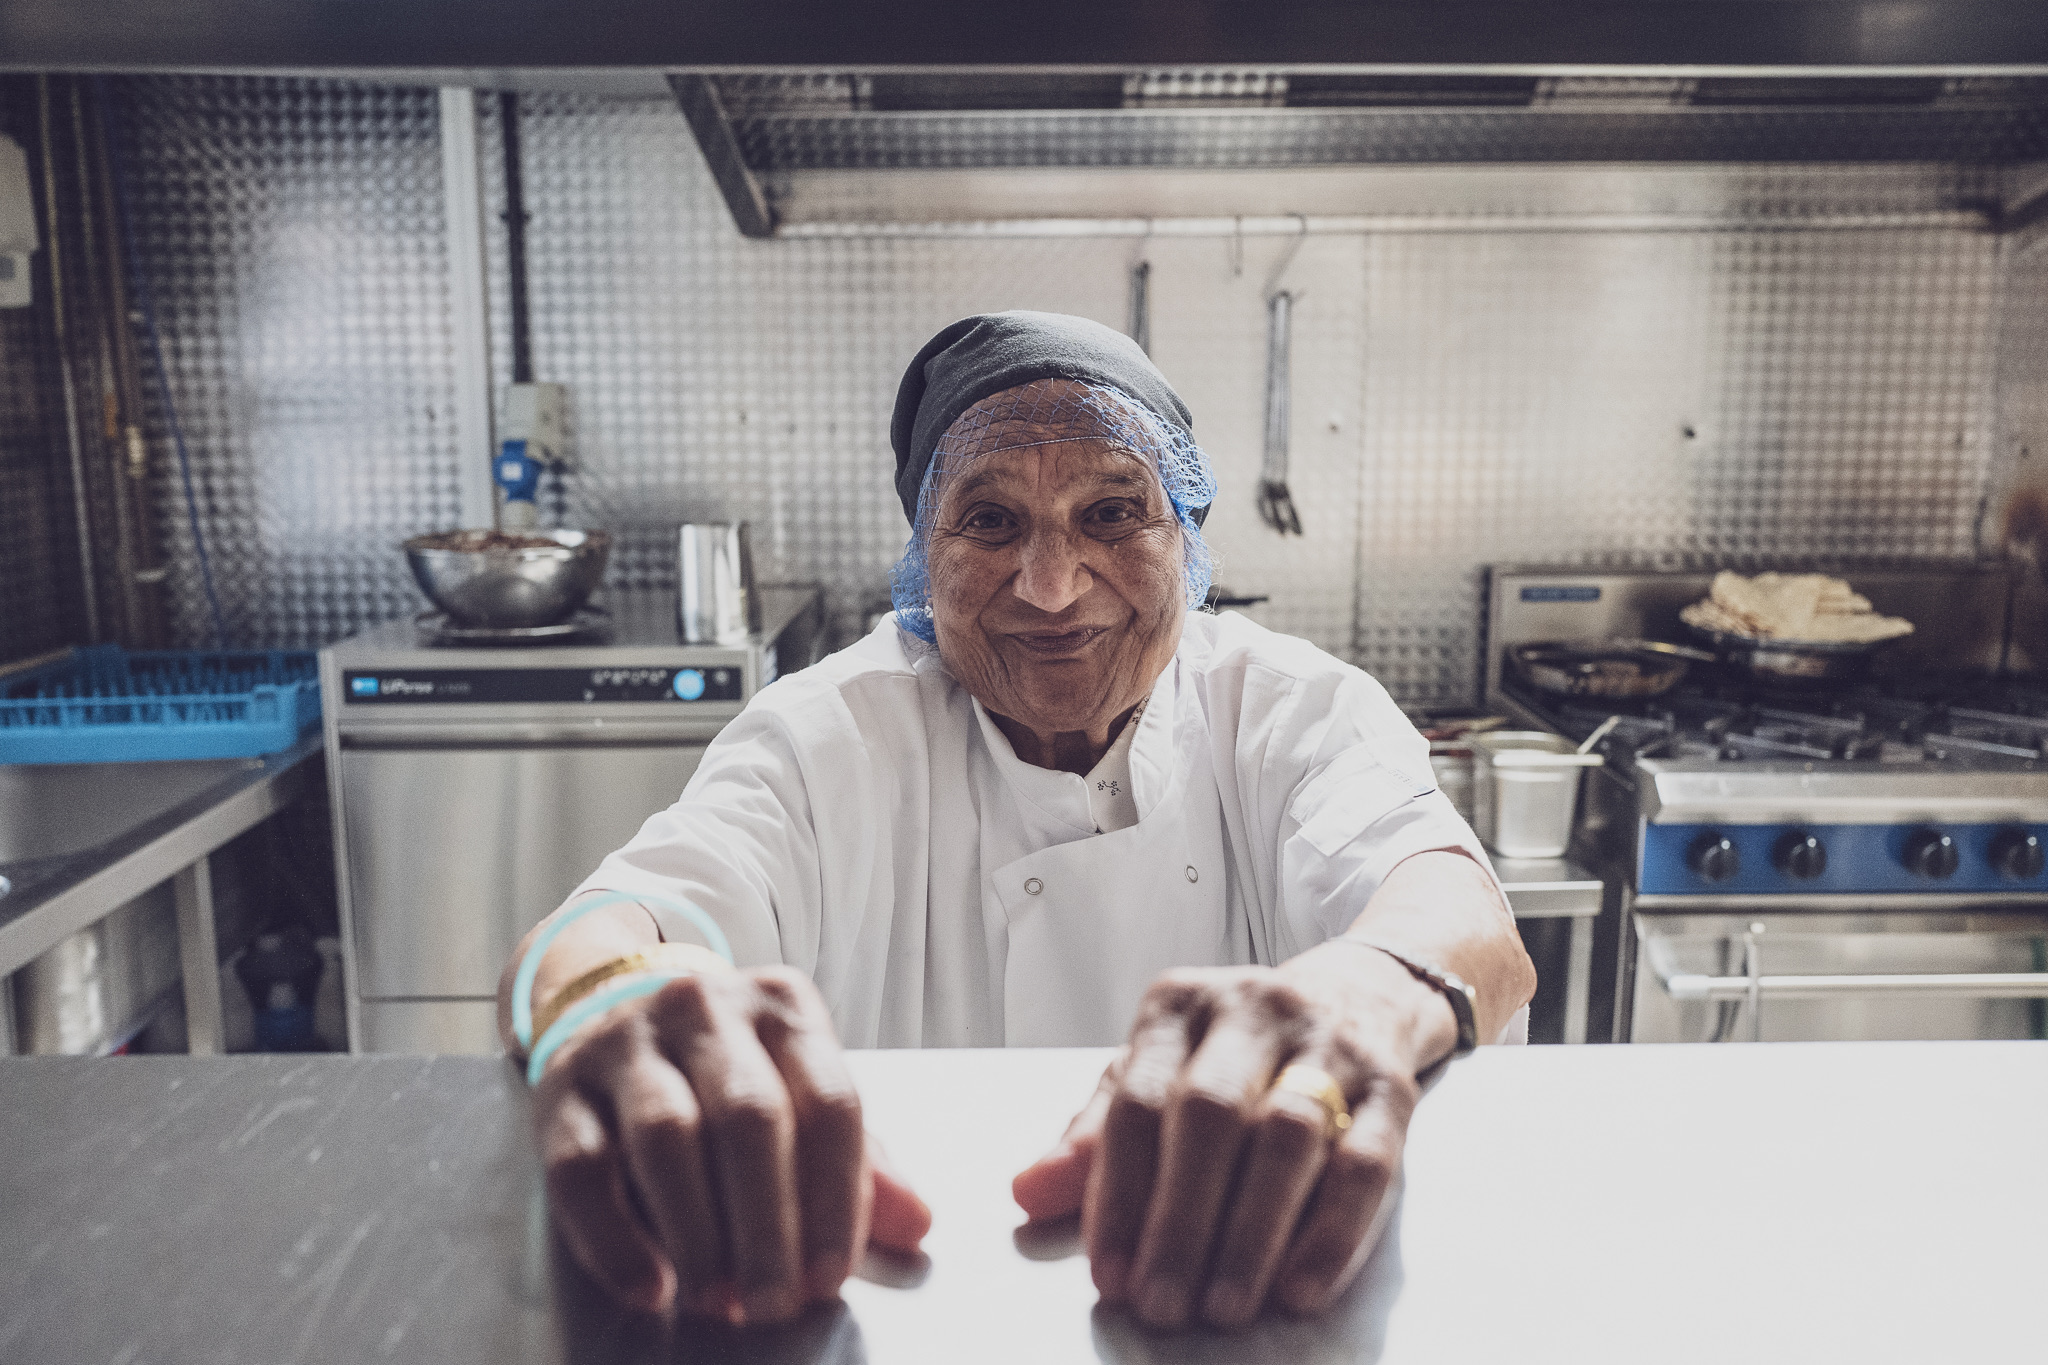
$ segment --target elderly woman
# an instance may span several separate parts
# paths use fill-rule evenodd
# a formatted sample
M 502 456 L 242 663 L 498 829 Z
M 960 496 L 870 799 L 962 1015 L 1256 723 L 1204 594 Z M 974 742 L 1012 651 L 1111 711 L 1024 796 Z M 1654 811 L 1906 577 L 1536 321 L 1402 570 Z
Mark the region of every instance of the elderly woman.
M 507 964 L 500 1019 L 514 1053 L 516 966 L 545 944 L 529 975 L 533 1011 L 553 1019 L 609 978 L 644 975 L 648 989 L 592 1014 L 543 1060 L 534 1105 L 556 1224 L 576 1259 L 627 1304 L 751 1322 L 783 1318 L 836 1292 L 866 1244 L 914 1249 L 930 1217 L 866 1139 L 841 1048 L 1124 1044 L 1062 1142 L 1014 1181 L 1014 1196 L 1034 1220 L 1079 1212 L 1097 1289 L 1154 1325 L 1247 1322 L 1268 1302 L 1310 1313 L 1331 1304 L 1369 1252 L 1423 1078 L 1452 1055 L 1514 1032 L 1535 977 L 1479 844 L 1434 785 L 1424 742 L 1370 677 L 1303 642 L 1202 610 L 1211 564 L 1199 528 L 1216 488 L 1184 404 L 1134 343 L 1077 317 L 1015 312 L 968 318 L 939 332 L 908 368 L 892 424 L 899 494 L 915 530 L 895 577 L 895 614 L 859 643 L 764 690 L 711 746 L 680 799 L 603 864 Z M 708 912 L 738 965 L 664 940 L 702 940 L 680 903 Z

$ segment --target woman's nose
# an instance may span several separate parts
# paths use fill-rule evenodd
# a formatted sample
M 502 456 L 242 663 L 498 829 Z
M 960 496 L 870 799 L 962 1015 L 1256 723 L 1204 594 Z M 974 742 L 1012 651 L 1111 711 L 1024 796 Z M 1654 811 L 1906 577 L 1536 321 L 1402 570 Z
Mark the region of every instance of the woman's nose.
M 1013 584 L 1015 592 L 1022 600 L 1048 614 L 1061 612 L 1087 593 L 1093 587 L 1093 575 L 1083 564 L 1080 548 L 1066 535 L 1055 532 L 1038 532 L 1029 536 L 1023 545 L 1021 563 Z

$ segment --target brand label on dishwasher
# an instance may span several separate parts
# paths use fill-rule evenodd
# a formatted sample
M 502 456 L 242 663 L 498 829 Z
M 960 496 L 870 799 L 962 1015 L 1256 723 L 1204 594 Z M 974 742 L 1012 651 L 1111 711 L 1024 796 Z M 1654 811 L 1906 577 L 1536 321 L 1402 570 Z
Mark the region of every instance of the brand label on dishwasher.
M 1542 585 L 1522 587 L 1520 591 L 1520 601 L 1536 603 L 1593 602 L 1601 599 L 1601 588 L 1593 585 Z
M 742 677 L 739 668 L 610 667 L 593 669 L 413 670 L 388 672 L 350 671 L 343 674 L 348 704 L 419 704 L 587 702 L 733 702 L 741 699 Z

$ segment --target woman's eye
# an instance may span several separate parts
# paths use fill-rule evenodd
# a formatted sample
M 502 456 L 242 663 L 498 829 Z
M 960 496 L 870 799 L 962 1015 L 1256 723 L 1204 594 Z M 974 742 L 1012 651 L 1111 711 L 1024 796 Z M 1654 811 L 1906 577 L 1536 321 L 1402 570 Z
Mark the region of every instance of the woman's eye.
M 980 508 L 970 512 L 963 524 L 965 529 L 984 533 L 1005 531 L 1011 526 L 1011 519 L 1007 513 L 997 508 Z
M 1091 519 L 1099 525 L 1110 527 L 1118 527 L 1137 519 L 1139 514 L 1137 509 L 1124 502 L 1111 502 L 1096 505 L 1091 511 Z

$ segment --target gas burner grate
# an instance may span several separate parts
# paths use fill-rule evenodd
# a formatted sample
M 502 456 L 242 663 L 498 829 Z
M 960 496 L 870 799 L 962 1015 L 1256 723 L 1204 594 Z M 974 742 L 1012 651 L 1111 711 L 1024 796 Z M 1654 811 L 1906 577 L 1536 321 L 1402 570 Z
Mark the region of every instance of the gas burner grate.
M 2048 691 L 1977 677 L 1927 676 L 1868 681 L 1838 693 L 1788 692 L 1741 686 L 1723 678 L 1692 679 L 1659 698 L 1604 703 L 1549 697 L 1511 686 L 1508 694 L 1547 726 L 1580 741 L 1616 713 L 1622 716 L 1601 746 L 1611 759 L 1650 758 L 1745 763 L 1815 762 L 2004 769 L 2048 763 Z

